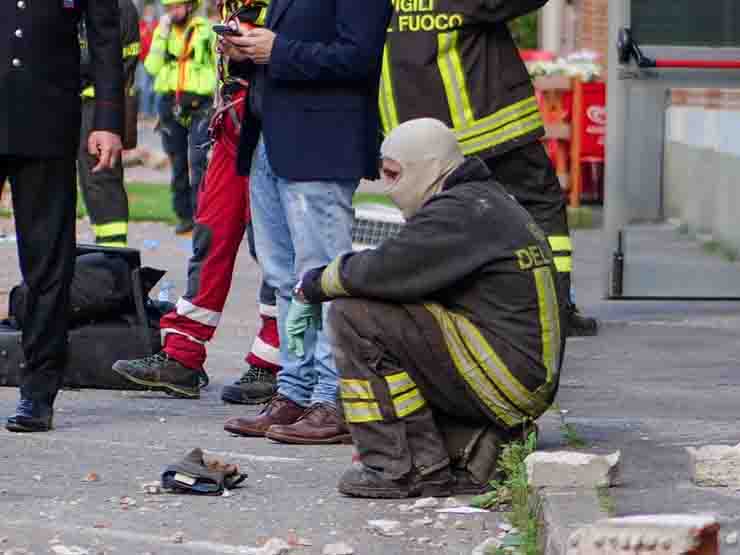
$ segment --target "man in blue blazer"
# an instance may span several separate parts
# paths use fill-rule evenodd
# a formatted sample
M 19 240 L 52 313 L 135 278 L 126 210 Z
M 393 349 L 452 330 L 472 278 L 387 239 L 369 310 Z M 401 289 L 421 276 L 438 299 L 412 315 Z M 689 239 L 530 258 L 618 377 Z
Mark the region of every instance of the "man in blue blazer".
M 352 441 L 336 410 L 338 374 L 328 336 L 328 325 L 314 307 L 292 297 L 298 278 L 311 268 L 326 265 L 338 255 L 351 250 L 352 197 L 361 177 L 377 175 L 379 125 L 378 104 L 378 84 L 386 31 L 393 10 L 389 0 L 271 0 L 265 29 L 242 29 L 242 35 L 223 39 L 222 46 L 233 61 L 242 62 L 252 82 L 249 103 L 251 121 L 242 127 L 239 166 L 242 173 L 250 175 L 250 194 L 257 255 L 268 283 L 277 288 L 282 368 L 278 378 L 278 393 L 257 417 L 231 419 L 224 424 L 227 431 L 245 436 L 262 436 L 287 443 L 320 444 Z M 288 351 L 287 321 L 308 327 L 303 344 L 293 346 L 299 357 Z

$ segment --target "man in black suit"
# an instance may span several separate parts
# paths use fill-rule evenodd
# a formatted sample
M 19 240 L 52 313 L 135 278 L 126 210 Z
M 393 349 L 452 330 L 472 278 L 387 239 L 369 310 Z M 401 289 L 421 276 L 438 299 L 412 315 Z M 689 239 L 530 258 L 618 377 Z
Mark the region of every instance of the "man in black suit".
M 96 111 L 87 150 L 98 159 L 93 172 L 117 165 L 121 148 L 120 131 L 122 126 L 123 78 L 118 6 L 116 0 L 13 0 L 0 5 L 0 49 L 0 183 L 8 178 L 11 184 L 21 271 L 29 290 L 23 327 L 23 348 L 26 361 L 22 371 L 19 403 L 15 415 L 7 419 L 7 430 L 19 432 L 47 431 L 52 428 L 53 404 L 62 382 L 66 354 L 69 287 L 73 273 L 75 252 L 76 162 L 80 124 L 80 56 L 77 25 L 85 18 L 96 88 Z

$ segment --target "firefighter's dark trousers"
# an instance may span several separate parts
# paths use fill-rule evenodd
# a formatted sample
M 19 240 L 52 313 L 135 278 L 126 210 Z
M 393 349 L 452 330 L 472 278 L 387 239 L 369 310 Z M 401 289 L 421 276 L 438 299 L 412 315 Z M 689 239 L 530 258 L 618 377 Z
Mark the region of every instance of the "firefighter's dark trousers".
M 495 179 L 505 187 L 529 213 L 546 234 L 552 251 L 558 275 L 558 297 L 567 305 L 571 304 L 570 294 L 572 263 L 572 250 L 567 215 L 567 203 L 554 168 L 542 144 L 537 141 L 520 147 L 496 157 L 486 159 L 486 164 L 492 172 Z
M 339 299 L 332 302 L 329 316 L 336 363 L 340 373 L 341 406 L 362 464 L 383 472 L 385 478 L 397 480 L 412 472 L 423 476 L 455 463 L 455 454 L 448 450 L 450 442 L 444 439 L 441 424 L 453 422 L 458 429 L 479 430 L 490 426 L 492 422 L 479 406 L 479 402 L 459 375 L 445 346 L 445 341 L 433 316 L 422 305 L 400 305 L 362 299 Z
M 69 294 L 75 259 L 76 177 L 74 154 L 65 159 L 35 159 L 0 156 L 0 184 L 8 177 L 11 185 L 20 265 L 23 279 L 29 287 L 22 334 L 22 344 L 26 363 L 21 376 L 21 391 L 25 398 L 40 399 L 57 391 L 61 385 L 66 356 Z
M 211 114 L 210 104 L 205 105 L 189 113 L 185 121 L 176 118 L 174 111 L 175 95 L 163 95 L 159 102 L 160 129 L 162 138 L 163 147 L 169 158 L 172 166 L 171 188 L 173 195 L 173 209 L 178 218 L 183 221 L 192 221 L 197 209 L 197 192 L 207 167 L 208 145 L 210 140 L 208 131 Z
M 123 247 L 127 245 L 128 220 L 129 214 L 128 198 L 124 186 L 123 166 L 119 160 L 113 169 L 104 169 L 94 173 L 90 172 L 97 162 L 96 158 L 90 155 L 87 148 L 87 140 L 92 129 L 94 119 L 95 103 L 94 99 L 84 99 L 82 105 L 81 137 L 78 158 L 78 182 L 96 238 L 96 243 L 106 246 Z

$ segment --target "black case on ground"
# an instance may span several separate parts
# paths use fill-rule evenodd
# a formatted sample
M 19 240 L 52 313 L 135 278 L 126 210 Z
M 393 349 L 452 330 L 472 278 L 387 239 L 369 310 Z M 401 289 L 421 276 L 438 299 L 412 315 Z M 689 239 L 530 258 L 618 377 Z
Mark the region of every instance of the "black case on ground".
M 65 369 L 65 387 L 80 388 L 141 390 L 147 388 L 128 382 L 110 369 L 116 360 L 140 358 L 158 352 L 161 348 L 160 329 L 151 323 L 141 281 L 140 253 L 137 249 L 101 247 L 94 245 L 77 245 L 77 255 L 98 252 L 115 254 L 125 259 L 129 265 L 133 284 L 135 313 L 123 315 L 118 319 L 91 323 L 75 327 L 69 331 L 68 360 Z M 21 345 L 21 332 L 9 326 L 0 324 L 0 386 L 17 386 L 21 369 L 25 363 Z

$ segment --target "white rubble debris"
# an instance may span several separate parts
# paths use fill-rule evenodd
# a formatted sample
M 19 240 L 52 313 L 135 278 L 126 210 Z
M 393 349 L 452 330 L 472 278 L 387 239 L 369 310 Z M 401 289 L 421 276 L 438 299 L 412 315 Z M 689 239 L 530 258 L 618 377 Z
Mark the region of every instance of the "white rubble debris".
M 325 545 L 322 551 L 322 555 L 354 555 L 354 548 L 351 546 L 343 542 L 339 542 Z
M 289 553 L 292 548 L 287 542 L 280 538 L 270 538 L 262 547 L 256 548 L 248 548 L 245 550 L 239 550 L 247 555 L 285 555 Z
M 379 520 L 369 520 L 367 523 L 369 530 L 376 531 L 385 536 L 400 536 L 405 533 L 400 528 L 401 523 L 398 521 L 381 519 Z
M 725 543 L 729 545 L 733 545 L 737 544 L 738 540 L 738 533 L 739 532 L 735 531 L 730 533 L 725 537 Z
M 489 538 L 484 541 L 478 545 L 472 550 L 471 555 L 486 555 L 497 550 L 501 547 L 502 543 L 499 539 L 495 538 Z
M 428 517 L 423 517 L 425 518 L 415 519 L 410 522 L 410 526 L 413 527 L 427 526 L 432 525 L 435 521 L 432 519 Z
M 740 444 L 735 446 L 717 445 L 709 445 L 698 448 L 687 447 L 689 458 L 691 478 L 694 483 L 701 486 L 718 487 L 731 487 L 736 488 L 740 487 Z
M 442 504 L 443 509 L 444 508 L 454 508 L 458 507 L 463 506 L 463 502 L 462 504 L 457 498 L 453 497 L 448 497 L 450 498 L 446 498 Z
M 57 544 L 57 545 L 50 546 L 55 555 L 88 555 L 89 551 L 78 546 L 66 546 Z
M 597 455 L 577 452 L 559 451 L 557 452 L 536 452 L 529 455 L 525 460 L 527 474 L 529 485 L 534 488 L 544 487 L 561 488 L 585 488 L 610 487 L 616 484 L 619 470 L 620 450 L 608 455 Z
M 412 505 L 411 509 L 424 509 L 437 507 L 439 504 L 439 500 L 435 498 L 431 497 L 426 497 L 428 498 L 423 498 L 419 499 Z

